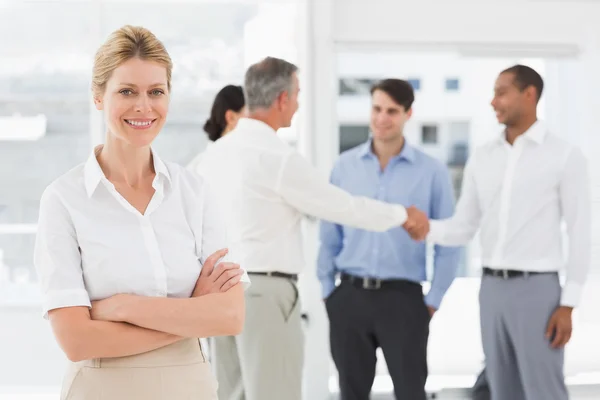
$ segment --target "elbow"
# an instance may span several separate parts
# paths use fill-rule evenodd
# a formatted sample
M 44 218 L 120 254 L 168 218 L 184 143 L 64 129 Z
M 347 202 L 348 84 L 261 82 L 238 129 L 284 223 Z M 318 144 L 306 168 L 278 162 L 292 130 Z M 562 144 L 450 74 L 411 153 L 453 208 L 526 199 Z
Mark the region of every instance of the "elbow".
M 64 353 L 69 361 L 74 362 L 78 362 L 83 361 L 89 358 L 85 351 L 85 347 L 83 344 L 73 343 L 68 344 L 64 344 L 61 346 Z
M 82 361 L 86 359 L 80 352 L 69 351 L 65 351 L 65 353 L 67 357 L 68 360 L 75 363 L 78 362 Z

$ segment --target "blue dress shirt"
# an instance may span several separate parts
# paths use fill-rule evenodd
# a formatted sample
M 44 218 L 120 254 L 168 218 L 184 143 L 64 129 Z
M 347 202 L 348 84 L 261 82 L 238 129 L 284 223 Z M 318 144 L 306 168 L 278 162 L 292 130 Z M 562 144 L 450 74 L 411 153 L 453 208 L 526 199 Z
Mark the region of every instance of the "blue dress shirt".
M 353 194 L 391 203 L 397 203 L 406 206 L 414 205 L 433 219 L 444 219 L 452 216 L 454 211 L 454 194 L 448 170 L 442 163 L 406 143 L 400 154 L 392 158 L 383 172 L 369 141 L 342 154 L 333 169 L 330 182 Z M 323 298 L 328 297 L 335 287 L 336 275 L 342 272 L 356 276 L 383 279 L 404 279 L 420 283 L 426 280 L 426 243 L 413 241 L 401 226 L 382 233 L 366 231 L 323 221 L 320 228 L 321 244 L 318 259 L 318 275 L 323 291 Z M 455 277 L 460 257 L 460 248 L 434 246 L 434 275 L 431 287 L 425 299 L 428 305 L 438 309 L 444 295 Z

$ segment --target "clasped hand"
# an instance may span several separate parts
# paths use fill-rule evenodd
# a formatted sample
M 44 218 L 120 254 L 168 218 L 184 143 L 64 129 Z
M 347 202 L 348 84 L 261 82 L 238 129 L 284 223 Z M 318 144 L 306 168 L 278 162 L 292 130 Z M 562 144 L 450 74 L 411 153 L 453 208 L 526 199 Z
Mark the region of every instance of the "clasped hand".
M 404 228 L 409 234 L 413 240 L 424 241 L 429 232 L 429 220 L 426 214 L 420 210 L 413 206 L 407 208 L 408 217 L 406 221 L 403 225 Z

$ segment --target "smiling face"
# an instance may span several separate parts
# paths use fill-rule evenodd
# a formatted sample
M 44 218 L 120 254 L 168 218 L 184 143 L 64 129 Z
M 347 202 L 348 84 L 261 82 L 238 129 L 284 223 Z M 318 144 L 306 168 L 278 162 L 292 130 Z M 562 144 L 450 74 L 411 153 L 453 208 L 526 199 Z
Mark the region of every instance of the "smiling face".
M 491 103 L 499 123 L 509 127 L 517 125 L 528 115 L 535 114 L 538 98 L 535 88 L 531 85 L 521 90 L 516 82 L 514 73 L 508 72 L 500 74 L 495 82 L 494 91 L 494 96 Z
M 106 84 L 104 92 L 96 95 L 94 99 L 97 109 L 104 111 L 105 120 L 109 135 L 111 135 L 116 139 L 136 148 L 149 146 L 157 136 L 166 121 L 169 105 L 169 95 L 167 71 L 165 66 L 156 62 L 143 60 L 139 58 L 132 58 L 118 66 L 112 73 Z
M 392 97 L 382 90 L 375 90 L 372 95 L 372 102 L 370 124 L 370 128 L 374 139 L 384 142 L 395 141 L 402 137 L 404 126 L 410 118 L 412 114 L 412 108 L 407 111 L 403 106 L 394 101 Z

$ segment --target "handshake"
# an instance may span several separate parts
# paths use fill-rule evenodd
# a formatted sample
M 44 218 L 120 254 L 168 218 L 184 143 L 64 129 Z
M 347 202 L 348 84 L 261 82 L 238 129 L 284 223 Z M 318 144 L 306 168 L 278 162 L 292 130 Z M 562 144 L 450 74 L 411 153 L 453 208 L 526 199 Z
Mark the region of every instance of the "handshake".
M 406 221 L 403 225 L 403 227 L 409 234 L 413 240 L 420 241 L 424 241 L 429 232 L 429 220 L 426 214 L 421 211 L 412 205 L 411 207 L 406 208 L 407 214 L 408 216 Z

